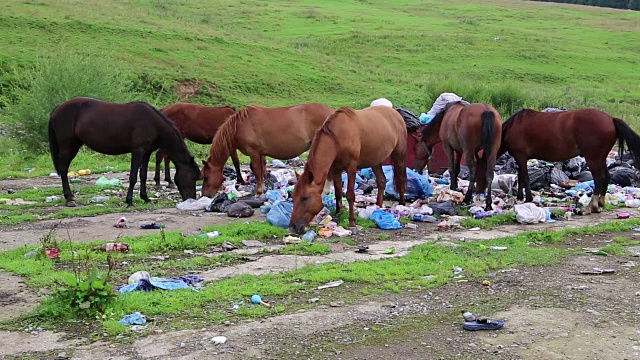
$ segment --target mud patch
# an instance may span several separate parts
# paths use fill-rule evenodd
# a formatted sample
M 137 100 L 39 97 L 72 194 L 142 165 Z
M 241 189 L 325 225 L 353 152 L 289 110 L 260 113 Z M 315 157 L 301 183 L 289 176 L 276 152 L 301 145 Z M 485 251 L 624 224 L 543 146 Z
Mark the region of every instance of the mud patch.
M 0 321 L 4 321 L 13 318 L 17 317 L 30 311 L 37 307 L 39 300 L 35 293 L 30 291 L 20 277 L 2 272 L 0 272 Z
M 199 96 L 201 91 L 201 89 L 205 89 L 209 92 L 217 90 L 217 86 L 213 83 L 201 80 L 184 80 L 186 81 L 181 81 L 176 84 L 175 89 L 176 93 L 178 94 L 181 101 L 188 101 Z

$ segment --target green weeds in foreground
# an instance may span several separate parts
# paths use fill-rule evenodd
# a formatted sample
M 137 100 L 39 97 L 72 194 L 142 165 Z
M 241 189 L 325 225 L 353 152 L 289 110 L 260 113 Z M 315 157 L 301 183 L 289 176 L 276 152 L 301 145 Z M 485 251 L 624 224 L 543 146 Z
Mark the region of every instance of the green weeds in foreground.
M 415 247 L 406 257 L 343 264 L 331 263 L 309 266 L 283 273 L 258 276 L 241 275 L 211 283 L 200 291 L 184 290 L 165 292 L 159 291 L 147 293 L 137 292 L 122 295 L 106 310 L 118 318 L 134 311 L 140 311 L 149 316 L 171 317 L 194 316 L 192 310 L 204 307 L 208 310 L 202 316 L 222 318 L 271 315 L 275 310 L 255 309 L 249 304 L 246 310 L 231 313 L 228 309 L 233 303 L 246 302 L 252 294 L 260 294 L 269 301 L 287 298 L 301 290 L 309 290 L 320 284 L 341 279 L 357 288 L 362 295 L 398 292 L 409 289 L 425 289 L 445 284 L 453 279 L 453 266 L 462 267 L 465 278 L 469 280 L 481 279 L 489 272 L 498 269 L 525 266 L 551 265 L 561 260 L 568 252 L 556 246 L 544 246 L 562 241 L 566 236 L 628 230 L 629 226 L 640 224 L 640 218 L 601 225 L 555 231 L 532 231 L 509 237 L 474 243 L 461 243 L 459 248 L 450 248 L 426 244 Z M 33 261 L 25 267 L 23 251 L 14 250 L 0 254 L 0 267 L 30 277 L 39 277 L 43 280 L 58 277 L 69 276 L 63 271 L 55 271 L 50 261 Z M 68 304 L 55 297 L 50 297 L 31 316 L 29 321 L 41 321 L 46 325 L 74 319 L 68 312 Z M 135 239 L 140 244 L 139 251 L 152 249 L 144 245 L 154 241 Z M 626 239 L 616 239 L 613 244 L 620 246 L 634 243 Z M 507 246 L 507 251 L 492 251 L 489 246 Z M 116 326 L 109 322 L 105 322 L 110 334 Z M 256 235 L 262 232 L 260 225 L 254 225 Z M 206 240 L 212 242 L 220 242 L 219 238 Z M 21 262 L 23 266 L 18 266 L 10 260 Z M 173 242 L 169 236 L 165 236 L 168 242 Z

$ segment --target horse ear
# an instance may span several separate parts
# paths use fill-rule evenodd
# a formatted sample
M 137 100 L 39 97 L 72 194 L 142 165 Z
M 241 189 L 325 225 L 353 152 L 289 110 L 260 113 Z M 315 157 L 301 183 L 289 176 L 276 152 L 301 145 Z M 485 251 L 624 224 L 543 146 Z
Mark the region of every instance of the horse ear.
M 296 178 L 296 179 L 298 182 L 301 176 L 299 172 L 298 171 L 294 171 Z

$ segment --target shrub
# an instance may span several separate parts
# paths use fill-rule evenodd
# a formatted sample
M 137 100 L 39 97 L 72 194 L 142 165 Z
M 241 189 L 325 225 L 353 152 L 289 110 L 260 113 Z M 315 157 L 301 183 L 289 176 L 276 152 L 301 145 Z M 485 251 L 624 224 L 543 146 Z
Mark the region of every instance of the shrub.
M 136 95 L 131 89 L 132 78 L 113 65 L 106 57 L 97 57 L 74 53 L 62 53 L 51 56 L 37 58 L 34 66 L 17 72 L 13 90 L 15 101 L 6 108 L 10 119 L 9 135 L 18 140 L 33 154 L 45 153 L 48 149 L 48 124 L 50 113 L 55 107 L 68 100 L 75 97 L 90 97 L 112 102 L 125 102 L 134 100 Z

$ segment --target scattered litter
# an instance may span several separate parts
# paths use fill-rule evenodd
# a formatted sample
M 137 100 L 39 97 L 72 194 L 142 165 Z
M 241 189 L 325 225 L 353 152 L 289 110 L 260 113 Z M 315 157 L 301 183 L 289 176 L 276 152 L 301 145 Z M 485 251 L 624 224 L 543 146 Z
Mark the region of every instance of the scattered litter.
M 274 203 L 273 203 L 266 217 L 268 222 L 273 225 L 283 228 L 288 228 L 290 221 L 293 209 L 293 203 L 279 200 L 278 200 Z
M 463 325 L 463 329 L 468 331 L 487 330 L 498 330 L 504 326 L 504 320 L 497 320 L 481 319 L 476 316 L 470 312 L 465 312 L 463 315 L 464 320 Z M 499 348 L 505 346 L 498 345 Z
M 343 280 L 339 280 L 337 281 L 331 282 L 317 287 L 318 290 L 335 287 L 341 286 L 344 282 Z
M 148 328 L 148 325 L 133 325 L 130 329 L 131 331 L 138 332 L 144 330 Z
M 150 291 L 159 289 L 164 290 L 190 289 L 197 290 L 193 285 L 204 281 L 203 279 L 196 276 L 183 276 L 169 279 L 153 277 L 149 278 L 140 278 L 137 282 L 123 286 L 117 289 L 121 295 L 127 293 L 134 291 Z
M 141 279 L 150 279 L 150 274 L 146 271 L 137 271 L 137 272 L 131 275 L 128 279 L 128 284 L 132 284 L 136 283 Z
M 267 307 L 271 307 L 271 305 L 270 304 L 263 301 L 260 295 L 253 295 L 251 298 L 252 303 L 257 304 L 259 304 Z
M 256 211 L 248 204 L 244 202 L 236 202 L 229 207 L 227 211 L 227 216 L 229 217 L 242 218 L 251 217 Z
M 365 245 L 358 245 L 357 248 L 356 252 L 359 253 L 368 253 L 369 246 Z
M 298 244 L 302 242 L 302 240 L 298 237 L 290 235 L 283 237 L 283 243 L 286 244 Z
M 303 235 L 302 240 L 310 244 L 313 242 L 317 235 L 314 230 L 309 230 Z
M 212 231 L 214 232 L 209 232 L 198 235 L 197 236 L 196 238 L 203 239 L 212 239 L 216 238 L 220 236 L 220 232 L 216 231 Z
M 307 301 L 310 303 L 315 303 L 321 300 L 319 299 L 321 298 L 312 298 Z
M 154 223 L 144 223 L 140 225 L 140 228 L 143 229 L 159 229 L 164 227 L 164 225 L 153 222 Z
M 199 211 L 204 210 L 212 203 L 212 199 L 204 196 L 198 199 L 188 199 L 176 205 L 177 210 L 190 211 Z
M 405 223 L 405 228 L 412 229 L 417 229 L 417 225 L 412 223 L 407 223 L 406 225 Z
M 613 269 L 608 269 L 594 268 L 591 270 L 587 270 L 581 271 L 581 274 L 593 275 L 606 274 L 610 274 L 615 273 L 615 270 Z
M 45 198 L 45 201 L 48 202 L 52 202 L 57 200 L 61 198 L 60 196 L 52 195 L 54 196 L 49 196 Z
M 485 286 L 491 286 L 491 284 L 489 280 L 484 280 L 482 284 Z
M 115 252 L 127 252 L 131 249 L 128 243 L 120 242 L 112 242 L 104 244 L 94 247 L 93 248 L 94 251 Z
M 60 257 L 59 250 L 58 248 L 45 248 L 45 253 L 48 259 L 56 259 Z
M 102 203 L 106 202 L 111 198 L 108 196 L 96 196 L 92 198 L 91 197 L 90 202 L 98 203 Z
M 123 182 L 119 179 L 109 179 L 104 176 L 101 176 L 96 182 L 96 186 L 102 187 L 113 186 L 121 186 Z
M 482 228 L 478 227 L 474 227 L 474 228 L 467 229 L 470 231 L 478 231 Z
M 463 269 L 461 267 L 457 266 L 453 266 L 454 275 L 457 275 L 463 272 Z
M 136 312 L 125 316 L 123 319 L 119 320 L 119 324 L 120 323 L 124 325 L 143 325 L 147 322 L 145 316 L 139 312 Z
M 230 251 L 238 249 L 238 247 L 231 243 L 227 241 L 225 241 L 221 246 L 222 250 L 225 251 Z
M 395 248 L 392 247 L 387 249 L 382 253 L 385 254 L 394 254 L 395 252 Z
M 503 250 L 507 250 L 507 247 L 505 246 L 491 246 L 489 247 L 493 250 L 499 250 L 499 251 Z
M 398 220 L 392 214 L 379 209 L 373 211 L 369 219 L 373 220 L 377 224 L 379 228 L 387 230 L 401 229 L 403 227 Z
M 59 177 L 59 175 L 55 172 L 53 172 L 49 174 L 49 177 Z
M 339 226 L 332 230 L 332 232 L 333 234 L 339 237 L 344 237 L 352 235 L 352 232 L 353 231 L 344 229 L 342 226 Z
M 435 276 L 433 275 L 426 275 L 428 276 L 423 276 L 422 279 L 429 281 L 434 280 L 435 278 Z
M 618 219 L 628 219 L 630 218 L 630 214 L 628 213 L 618 213 L 617 216 Z
M 114 225 L 114 227 L 119 228 L 127 228 L 128 222 L 126 218 L 127 217 L 122 217 L 118 219 L 118 220 Z
M 580 285 L 582 286 L 571 286 L 571 289 L 576 290 L 588 290 L 589 288 L 589 287 L 585 285 Z
M 226 343 L 227 339 L 225 336 L 215 336 L 217 337 L 213 337 L 211 340 L 214 344 L 218 345 Z
M 545 212 L 543 208 L 538 207 L 532 203 L 525 203 L 523 204 L 518 204 L 514 206 L 514 210 L 516 214 L 516 222 L 523 224 L 533 224 L 543 222 L 545 222 L 547 217 Z

